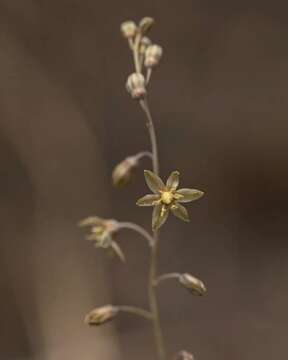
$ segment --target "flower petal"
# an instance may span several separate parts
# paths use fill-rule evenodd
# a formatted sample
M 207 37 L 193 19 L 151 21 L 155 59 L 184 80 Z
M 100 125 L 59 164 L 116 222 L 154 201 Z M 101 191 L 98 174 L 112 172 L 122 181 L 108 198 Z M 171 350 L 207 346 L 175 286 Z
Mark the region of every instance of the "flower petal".
M 188 213 L 185 207 L 178 203 L 177 203 L 172 206 L 171 205 L 171 210 L 174 215 L 180 219 L 186 222 L 188 222 L 190 221 Z
M 95 236 L 96 241 L 95 243 L 95 247 L 100 248 L 107 248 L 111 246 L 112 238 L 110 232 L 106 232 L 99 236 Z
M 168 178 L 166 184 L 167 189 L 170 190 L 176 190 L 179 184 L 179 177 L 180 173 L 177 171 L 173 171 Z
M 165 189 L 165 186 L 162 181 L 156 174 L 151 171 L 147 170 L 144 170 L 144 174 L 147 185 L 151 190 L 152 192 L 157 193 L 160 191 Z
M 153 211 L 152 218 L 152 227 L 153 231 L 155 231 L 159 229 L 166 221 L 168 217 L 169 213 L 169 212 L 168 208 L 164 205 L 162 204 L 160 204 L 155 206 Z
M 184 203 L 194 201 L 200 198 L 204 195 L 204 192 L 194 189 L 182 188 L 184 189 L 179 189 L 176 193 L 176 195 L 180 195 L 183 196 L 176 200 L 182 203 Z
M 116 255 L 117 255 L 122 262 L 126 262 L 126 259 L 124 254 L 122 250 L 118 244 L 114 241 L 111 242 L 111 247 Z
M 155 205 L 155 201 L 157 202 L 160 198 L 160 196 L 156 194 L 148 194 L 139 199 L 136 204 L 139 206 L 151 206 Z
M 91 226 L 95 225 L 96 226 L 98 225 L 102 225 L 104 221 L 105 220 L 101 218 L 96 216 L 90 216 L 80 221 L 78 224 L 80 227 L 85 226 Z

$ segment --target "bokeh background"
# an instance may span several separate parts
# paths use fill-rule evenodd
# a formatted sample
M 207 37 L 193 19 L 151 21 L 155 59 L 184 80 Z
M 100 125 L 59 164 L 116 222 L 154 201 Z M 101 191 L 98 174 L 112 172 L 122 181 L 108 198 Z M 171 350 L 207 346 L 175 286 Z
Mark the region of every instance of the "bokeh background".
M 189 207 L 191 223 L 187 225 L 172 217 L 162 232 L 159 272 L 188 271 L 203 279 L 209 289 L 205 298 L 191 297 L 172 281 L 162 285 L 158 292 L 169 357 L 182 348 L 194 352 L 196 359 L 231 360 L 265 360 L 285 358 L 287 354 L 287 309 L 288 295 L 287 216 L 288 46 L 287 1 L 167 0 L 124 1 L 70 0 L 0 0 L 0 234 L 0 360 L 91 360 L 154 359 L 153 341 L 148 324 L 140 319 L 123 315 L 113 323 L 97 329 L 86 328 L 82 317 L 91 309 L 109 302 L 147 306 L 146 289 L 148 250 L 144 241 L 130 232 L 123 232 L 119 238 L 128 259 L 126 266 L 93 248 L 76 225 L 79 219 L 92 214 L 138 222 L 150 228 L 150 209 L 136 209 L 135 200 L 147 191 L 140 168 L 129 188 L 119 191 L 112 188 L 110 177 L 114 165 L 125 157 L 149 147 L 143 114 L 126 93 L 124 83 L 132 68 L 131 54 L 119 33 L 120 22 L 130 18 L 138 20 L 147 15 L 155 17 L 157 23 L 151 37 L 164 47 L 164 57 L 160 67 L 154 73 L 150 90 L 150 101 L 158 133 L 163 178 L 173 169 L 180 170 L 182 185 L 203 189 L 207 196 Z M 145 159 L 143 167 L 151 166 Z

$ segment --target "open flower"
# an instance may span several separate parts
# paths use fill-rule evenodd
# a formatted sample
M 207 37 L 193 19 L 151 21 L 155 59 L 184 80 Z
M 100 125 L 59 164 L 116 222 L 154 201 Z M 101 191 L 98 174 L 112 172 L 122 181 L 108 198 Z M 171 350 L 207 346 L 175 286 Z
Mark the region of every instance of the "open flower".
M 117 243 L 113 239 L 113 235 L 119 230 L 119 226 L 117 221 L 112 219 L 105 219 L 95 216 L 91 216 L 84 219 L 78 225 L 82 227 L 86 226 L 90 226 L 90 233 L 85 237 L 89 240 L 94 241 L 95 247 L 100 248 L 104 248 L 106 249 L 111 248 L 122 261 L 125 261 L 125 257 L 121 249 Z
M 118 230 L 117 221 L 110 219 L 103 219 L 99 217 L 93 216 L 89 216 L 91 217 L 86 218 L 79 223 L 80 226 L 90 226 L 90 232 L 86 239 L 90 240 L 95 241 L 95 246 L 98 247 L 107 248 L 111 245 L 113 233 Z
M 157 175 L 151 171 L 145 169 L 144 174 L 146 182 L 153 193 L 144 196 L 137 201 L 137 206 L 154 206 L 152 218 L 152 228 L 154 231 L 160 228 L 164 224 L 168 217 L 170 211 L 177 217 L 184 221 L 189 222 L 189 216 L 186 208 L 181 203 L 191 202 L 198 199 L 203 196 L 204 192 L 194 189 L 184 188 L 177 190 L 179 183 L 179 172 L 175 171 L 170 174 L 165 185 L 161 179 Z

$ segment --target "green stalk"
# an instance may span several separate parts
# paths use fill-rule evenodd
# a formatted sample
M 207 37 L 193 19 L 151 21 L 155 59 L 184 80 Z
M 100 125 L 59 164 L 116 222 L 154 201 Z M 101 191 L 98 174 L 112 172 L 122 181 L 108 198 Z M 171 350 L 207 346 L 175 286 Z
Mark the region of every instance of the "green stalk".
M 159 308 L 157 299 L 155 283 L 157 278 L 157 257 L 159 245 L 159 235 L 157 230 L 153 234 L 153 241 L 151 244 L 151 249 L 148 284 L 148 296 L 150 309 L 153 319 L 153 328 L 158 360 L 165 360 L 165 350 L 163 336 L 160 321 Z M 156 133 L 153 120 L 148 103 L 147 98 L 140 100 L 140 105 L 146 115 L 147 121 L 146 123 L 151 143 L 152 157 L 153 170 L 155 174 L 159 175 L 159 162 L 157 140 Z M 139 57 L 139 47 L 141 40 L 141 35 L 139 32 L 136 36 L 133 46 L 133 54 L 136 73 L 141 73 L 141 63 Z
M 151 247 L 150 263 L 148 285 L 148 294 L 149 300 L 150 310 L 153 316 L 153 322 L 154 334 L 157 351 L 158 359 L 163 360 L 165 359 L 165 350 L 163 336 L 161 327 L 160 320 L 159 308 L 157 299 L 155 283 L 157 278 L 157 259 L 159 244 L 159 234 L 156 230 L 153 235 L 154 240 Z M 151 143 L 152 151 L 152 156 L 153 170 L 155 174 L 159 175 L 159 159 L 158 154 L 157 139 L 154 125 L 147 99 L 145 99 L 140 101 L 140 104 L 143 110 L 147 117 L 147 126 L 149 133 Z

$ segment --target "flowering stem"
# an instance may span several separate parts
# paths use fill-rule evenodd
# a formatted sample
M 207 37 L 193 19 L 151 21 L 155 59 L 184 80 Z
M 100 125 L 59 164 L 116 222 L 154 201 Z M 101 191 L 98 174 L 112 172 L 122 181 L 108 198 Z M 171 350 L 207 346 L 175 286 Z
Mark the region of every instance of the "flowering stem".
M 157 277 L 157 256 L 159 244 L 159 235 L 157 230 L 153 234 L 153 238 L 154 240 L 152 244 L 151 251 L 150 263 L 148 285 L 148 293 L 151 313 L 153 314 L 154 335 L 157 348 L 157 352 L 159 360 L 165 359 L 165 352 L 163 336 L 160 321 L 159 309 L 157 299 L 155 288 L 154 284 Z M 149 107 L 147 99 L 140 100 L 140 104 L 147 118 L 147 127 L 149 132 L 153 156 L 152 160 L 154 173 L 158 175 L 159 173 L 159 163 L 157 141 L 155 129 L 153 121 Z
M 151 244 L 151 249 L 149 273 L 148 284 L 148 293 L 150 309 L 153 319 L 154 334 L 157 351 L 158 359 L 163 360 L 165 359 L 165 352 L 163 336 L 160 322 L 159 309 L 157 300 L 156 291 L 154 284 L 157 277 L 157 256 L 159 244 L 159 238 L 158 231 L 153 232 L 153 241 Z M 139 101 L 141 107 L 145 114 L 147 118 L 147 122 L 146 123 L 148 130 L 150 138 L 152 154 L 152 160 L 153 170 L 155 174 L 159 175 L 159 161 L 158 154 L 157 139 L 154 125 L 148 102 L 146 97 Z M 133 53 L 134 59 L 135 69 L 137 73 L 141 73 L 141 64 L 139 54 L 139 47 L 141 39 L 141 33 L 136 35 L 136 36 L 133 48 Z M 149 73 L 148 82 L 150 79 L 150 75 Z
M 154 242 L 154 239 L 145 229 L 138 225 L 134 223 L 128 222 L 120 222 L 118 225 L 118 229 L 129 229 L 134 231 L 138 233 L 144 237 L 148 242 L 151 247 Z
M 152 320 L 153 318 L 152 313 L 148 311 L 137 307 L 132 306 L 120 305 L 122 306 L 117 306 L 117 309 L 120 311 L 131 313 L 145 318 L 148 320 Z

